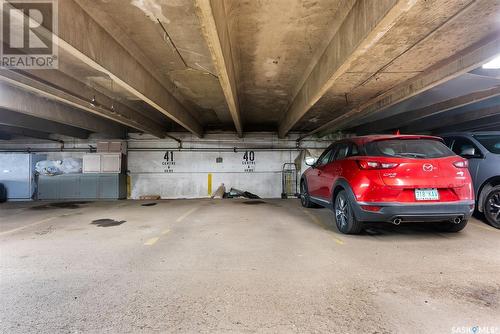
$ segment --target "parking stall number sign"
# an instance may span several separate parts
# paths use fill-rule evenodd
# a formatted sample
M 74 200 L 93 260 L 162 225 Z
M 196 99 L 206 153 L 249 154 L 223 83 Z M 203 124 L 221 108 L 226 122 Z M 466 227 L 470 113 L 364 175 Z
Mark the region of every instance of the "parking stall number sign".
M 174 157 L 174 151 L 166 151 L 164 154 L 163 158 L 162 165 L 164 168 L 164 172 L 167 173 L 173 173 L 174 171 L 175 162 Z
M 244 172 L 249 173 L 255 172 L 255 164 L 256 166 L 255 157 L 255 152 L 253 151 L 245 151 L 243 155 L 242 165 L 244 166 Z
M 204 151 L 198 150 L 194 151 L 184 150 L 180 150 L 176 148 L 164 148 L 159 150 L 130 150 L 128 158 L 128 166 L 131 173 L 160 174 L 176 175 L 178 173 L 246 173 L 281 173 L 283 161 L 289 161 L 290 157 L 289 152 L 266 152 L 250 150 L 226 150 L 222 152 L 216 150 Z M 265 161 L 265 167 L 261 162 Z

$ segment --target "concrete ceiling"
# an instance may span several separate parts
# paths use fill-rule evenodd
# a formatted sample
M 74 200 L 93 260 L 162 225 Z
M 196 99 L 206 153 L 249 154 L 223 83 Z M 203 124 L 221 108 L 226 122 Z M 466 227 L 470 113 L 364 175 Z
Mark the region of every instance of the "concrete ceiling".
M 312 59 L 317 59 L 328 40 L 327 36 L 331 36 L 338 27 L 337 19 L 349 9 L 353 2 L 325 0 L 290 1 L 286 0 L 271 0 L 267 1 L 230 1 L 230 18 L 233 22 L 232 38 L 239 51 L 241 109 L 245 125 L 256 128 L 263 126 L 275 130 L 304 77 L 306 72 L 311 70 Z
M 278 131 L 281 137 L 293 130 L 309 135 L 362 127 L 366 123 L 382 119 L 391 113 L 401 113 L 425 107 L 420 101 L 427 101 L 429 105 L 471 93 L 471 85 L 478 91 L 496 86 L 499 78 L 485 77 L 478 73 L 464 75 L 500 53 L 500 2 L 495 0 L 154 0 L 67 0 L 59 2 L 59 68 L 55 70 L 35 70 L 20 72 L 2 70 L 0 80 L 17 91 L 33 85 L 38 87 L 25 93 L 50 100 L 74 113 L 78 108 L 92 118 L 101 117 L 114 124 L 114 131 L 140 131 L 164 138 L 170 131 L 189 131 L 198 136 L 209 130 L 235 130 L 240 136 L 249 131 Z M 65 124 L 63 116 L 55 122 Z
M 364 119 L 355 127 L 347 130 L 359 134 L 391 132 L 399 130 L 403 133 L 434 133 L 438 134 L 453 127 L 456 132 L 469 127 L 466 123 L 480 119 L 485 121 L 500 118 L 500 77 L 497 78 L 498 71 L 487 71 L 478 69 L 441 84 L 437 86 Z M 496 126 L 500 126 L 494 122 Z

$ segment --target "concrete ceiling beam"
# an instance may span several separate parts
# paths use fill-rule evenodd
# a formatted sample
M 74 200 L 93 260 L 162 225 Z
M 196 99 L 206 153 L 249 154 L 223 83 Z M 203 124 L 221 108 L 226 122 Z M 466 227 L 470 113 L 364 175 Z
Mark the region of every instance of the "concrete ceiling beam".
M 356 127 L 363 124 L 363 118 L 373 115 L 398 103 L 410 98 L 470 71 L 480 66 L 495 57 L 500 53 L 500 31 L 496 31 L 484 39 L 461 51 L 457 52 L 452 56 L 430 67 L 422 73 L 391 89 L 353 108 L 347 108 L 339 113 L 339 116 L 301 137 L 301 139 L 311 135 L 319 133 L 320 136 L 348 127 Z
M 425 123 L 421 122 L 417 124 L 410 124 L 406 127 L 401 129 L 402 133 L 415 132 L 419 132 L 428 130 L 432 130 L 438 127 L 455 126 L 453 125 L 464 123 L 497 115 L 500 115 L 500 105 L 493 106 L 479 109 L 470 110 L 463 112 L 458 115 L 456 113 L 450 112 L 450 115 L 439 115 L 439 117 L 431 117 L 428 119 L 424 119 Z
M 238 91 L 238 68 L 237 59 L 233 55 L 232 47 L 230 39 L 229 30 L 226 13 L 223 0 L 196 0 L 197 11 L 208 46 L 217 71 L 219 80 L 232 118 L 239 137 L 243 137 L 243 131 L 240 110 L 240 105 Z
M 173 92 L 178 88 L 164 73 L 164 71 L 158 70 L 159 64 L 153 62 L 148 55 L 149 51 L 138 46 L 132 35 L 121 29 L 110 13 L 103 9 L 101 5 L 94 0 L 75 0 L 76 3 L 82 8 L 110 35 L 135 59 L 169 92 Z M 181 96 L 176 96 L 180 103 L 184 106 L 186 101 L 180 100 Z
M 12 86 L 3 82 L 0 85 L 0 108 L 3 108 L 43 119 L 52 121 L 72 126 L 94 132 L 102 133 L 117 138 L 123 138 L 125 134 L 124 128 L 111 122 L 106 121 L 99 117 L 91 115 L 85 112 L 54 101 Z
M 17 72 L 6 70 L 0 70 L 0 80 L 4 80 L 13 85 L 17 85 L 21 88 L 28 90 L 46 97 L 83 110 L 140 131 L 151 134 L 159 138 L 164 138 L 166 134 L 161 125 L 142 115 L 138 112 L 77 80 L 61 72 L 41 70 L 28 73 Z
M 111 78 L 116 84 L 150 105 L 200 138 L 203 134 L 203 129 L 200 123 L 179 103 L 175 97 L 134 58 L 103 28 L 81 7 L 73 0 L 66 0 L 58 2 L 58 11 L 65 15 L 59 15 L 59 36 L 54 35 L 54 40 L 60 48 L 91 68 Z M 39 33 L 47 38 L 53 32 L 47 31 Z M 5 4 L 4 0 L 0 3 Z
M 0 123 L 0 133 L 2 133 L 9 137 L 9 139 L 4 140 L 8 140 L 12 139 L 12 135 L 28 137 L 38 139 L 40 139 L 52 141 L 60 141 L 51 137 L 50 134 L 42 131 L 30 129 L 21 128 L 17 127 L 2 125 Z
M 330 88 L 339 77 L 346 72 L 354 61 L 367 52 L 371 46 L 383 37 L 400 17 L 404 13 L 408 11 L 416 2 L 412 0 L 390 0 L 370 1 L 360 0 L 355 3 L 311 72 L 301 87 L 279 125 L 279 136 L 284 137 L 310 109 Z
M 23 114 L 9 110 L 4 109 L 0 109 L 0 124 L 3 125 L 33 130 L 39 130 L 43 129 L 47 133 L 64 135 L 66 136 L 83 139 L 87 139 L 90 133 L 87 131 L 71 126 L 65 125 L 51 121 L 46 120 Z
M 491 113 L 492 110 L 484 110 L 484 117 L 469 117 L 470 115 L 461 118 L 461 121 L 457 120 L 454 124 L 433 129 L 432 133 L 440 134 L 452 132 L 467 131 L 476 131 L 485 128 L 496 127 L 496 130 L 500 130 L 500 116 L 499 109 L 497 106 L 495 112 Z M 490 116 L 486 116 L 487 113 Z
M 493 97 L 500 96 L 500 87 L 495 87 L 490 89 L 475 92 L 447 100 L 421 108 L 409 111 L 404 111 L 398 114 L 358 127 L 353 130 L 356 134 L 367 134 L 394 129 L 402 129 L 407 125 L 412 129 L 416 131 L 424 130 L 432 127 L 427 118 L 428 117 L 454 109 L 470 105 Z
M 500 121 L 493 123 L 490 122 L 489 124 L 475 128 L 473 131 L 478 131 L 476 132 L 483 131 L 500 131 Z

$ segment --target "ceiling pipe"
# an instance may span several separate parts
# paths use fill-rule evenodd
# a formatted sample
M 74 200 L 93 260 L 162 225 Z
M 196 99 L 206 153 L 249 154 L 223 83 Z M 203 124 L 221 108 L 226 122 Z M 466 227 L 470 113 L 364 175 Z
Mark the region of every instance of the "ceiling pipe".
M 175 151 L 198 152 L 215 152 L 213 153 L 222 152 L 233 152 L 235 153 L 249 151 L 260 151 L 281 152 L 298 151 L 306 149 L 319 149 L 323 150 L 327 148 L 326 146 L 324 147 L 302 147 L 298 148 L 296 147 L 286 148 L 252 147 L 236 147 L 214 148 L 193 148 L 171 147 L 164 147 L 160 148 L 156 147 L 128 148 L 127 152 L 142 152 L 171 151 L 169 150 Z

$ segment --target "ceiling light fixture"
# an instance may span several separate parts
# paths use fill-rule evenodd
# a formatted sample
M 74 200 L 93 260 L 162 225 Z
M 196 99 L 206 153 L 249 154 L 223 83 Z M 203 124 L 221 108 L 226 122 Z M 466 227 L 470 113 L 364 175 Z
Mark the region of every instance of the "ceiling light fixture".
M 500 69 L 500 55 L 499 55 L 488 62 L 482 65 L 482 68 L 485 69 Z

